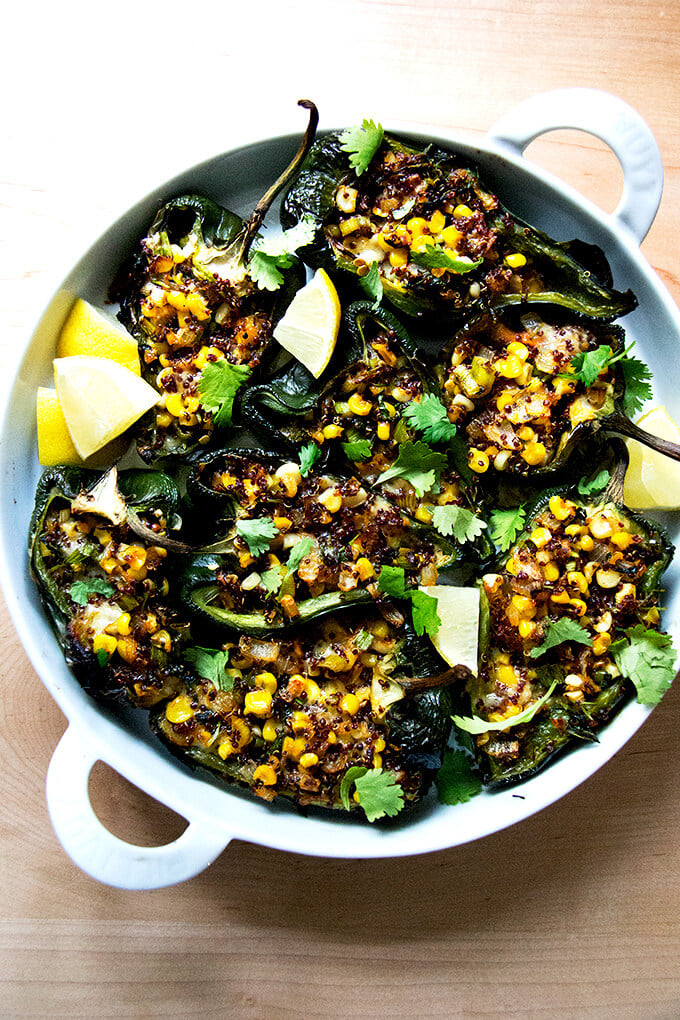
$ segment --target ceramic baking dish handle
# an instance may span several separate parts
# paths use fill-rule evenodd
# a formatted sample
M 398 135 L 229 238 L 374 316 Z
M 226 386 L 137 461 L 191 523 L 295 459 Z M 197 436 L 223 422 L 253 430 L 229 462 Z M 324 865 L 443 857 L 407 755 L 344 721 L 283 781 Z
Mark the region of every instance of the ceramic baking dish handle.
M 636 110 L 619 98 L 601 90 L 576 87 L 555 90 L 533 96 L 514 107 L 498 120 L 489 132 L 491 142 L 521 154 L 531 141 L 543 133 L 558 129 L 578 129 L 597 136 L 611 148 L 619 161 L 623 174 L 623 193 L 619 204 L 612 215 L 615 220 L 630 230 L 639 243 L 644 239 L 656 215 L 663 189 L 663 168 L 659 148 L 649 127 Z
M 123 889 L 142 890 L 161 888 L 181 882 L 198 874 L 217 858 L 229 841 L 224 834 L 210 832 L 192 821 L 177 840 L 161 847 L 142 847 L 129 844 L 111 834 L 97 819 L 89 800 L 88 783 L 91 770 L 99 757 L 84 747 L 81 736 L 70 726 L 55 749 L 48 771 L 46 787 L 48 809 L 55 832 L 65 851 L 82 870 L 102 883 Z

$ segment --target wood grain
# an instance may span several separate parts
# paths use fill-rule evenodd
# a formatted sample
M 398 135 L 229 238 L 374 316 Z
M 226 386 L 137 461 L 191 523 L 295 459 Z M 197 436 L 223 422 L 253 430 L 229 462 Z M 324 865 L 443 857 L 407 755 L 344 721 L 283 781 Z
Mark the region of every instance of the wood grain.
M 66 722 L 36 677 L 3 610 L 0 617 L 3 686 L 0 783 L 4 821 L 0 831 L 0 1015 L 15 1017 L 282 1017 L 677 1017 L 680 1013 L 680 760 L 677 750 L 680 689 L 673 690 L 622 752 L 586 784 L 545 811 L 514 828 L 452 851 L 395 861 L 340 861 L 307 858 L 236 843 L 202 876 L 173 889 L 138 895 L 105 888 L 80 873 L 62 853 L 47 818 L 43 793 L 47 764 Z M 581 2 L 486 0 L 466 5 L 424 0 L 293 0 L 240 6 L 209 3 L 146 5 L 123 0 L 113 10 L 77 2 L 31 6 L 12 12 L 3 69 L 5 159 L 0 183 L 2 351 L 11 367 L 59 275 L 119 212 L 162 180 L 244 137 L 296 129 L 295 99 L 307 94 L 319 103 L 326 126 L 368 115 L 483 133 L 509 106 L 538 91 L 575 84 L 606 88 L 632 103 L 648 121 L 661 146 L 667 178 L 662 206 L 642 249 L 677 301 L 680 296 L 680 135 L 678 129 L 680 10 L 677 5 L 627 0 Z M 619 201 L 620 173 L 611 152 L 591 136 L 560 131 L 533 144 L 528 154 L 609 210 Z M 182 822 L 101 766 L 92 777 L 92 798 L 101 819 L 122 837 L 148 844 L 175 839 Z

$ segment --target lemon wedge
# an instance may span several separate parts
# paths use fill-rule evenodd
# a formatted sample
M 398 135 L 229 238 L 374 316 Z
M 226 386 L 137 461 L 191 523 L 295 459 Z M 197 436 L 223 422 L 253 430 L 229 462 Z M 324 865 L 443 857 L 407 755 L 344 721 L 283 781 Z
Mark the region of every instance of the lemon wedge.
M 437 599 L 437 612 L 441 622 L 440 628 L 431 639 L 436 649 L 449 666 L 462 665 L 468 667 L 475 676 L 478 670 L 478 655 L 480 596 L 479 588 L 473 587 L 456 587 L 445 585 L 433 585 L 431 586 L 420 586 L 420 590 L 426 594 Z
M 629 455 L 629 463 L 624 482 L 624 502 L 632 509 L 648 510 L 653 509 L 674 509 L 680 507 L 680 463 L 633 440 L 627 440 Z M 680 429 L 662 405 L 651 410 L 639 419 L 637 424 L 646 431 L 680 445 Z
M 85 462 L 79 455 L 70 436 L 59 400 L 55 389 L 39 387 L 37 393 L 36 409 L 37 418 L 38 454 L 40 464 L 44 466 L 66 465 L 81 465 L 85 463 L 91 467 L 105 467 L 114 463 L 124 452 L 125 442 L 118 438 L 105 446 Z
M 113 320 L 79 297 L 76 301 L 60 334 L 57 346 L 57 358 L 83 355 L 110 359 L 125 367 L 137 376 L 141 375 L 137 343 L 134 338 Z
M 66 424 L 77 453 L 85 459 L 125 431 L 159 400 L 159 394 L 143 380 L 128 369 L 109 359 L 83 355 L 54 359 L 54 370 L 56 390 Z
M 341 310 L 337 292 L 329 276 L 323 269 L 319 269 L 308 283 L 298 291 L 274 330 L 273 335 L 280 345 L 305 366 L 315 378 L 319 377 L 328 365 L 336 344 L 340 324 Z

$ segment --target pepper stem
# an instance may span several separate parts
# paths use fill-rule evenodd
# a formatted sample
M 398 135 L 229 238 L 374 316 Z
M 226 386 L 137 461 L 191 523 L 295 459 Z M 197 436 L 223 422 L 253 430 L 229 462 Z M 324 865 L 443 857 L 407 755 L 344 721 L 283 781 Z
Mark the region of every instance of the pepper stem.
M 436 676 L 424 677 L 404 677 L 396 678 L 396 682 L 402 687 L 407 694 L 414 694 L 432 689 L 450 685 L 454 683 L 465 684 L 473 675 L 470 669 L 463 665 L 458 665 Z
M 680 445 L 671 442 L 644 431 L 623 415 L 615 413 L 608 417 L 603 423 L 603 427 L 608 431 L 631 438 L 650 448 L 675 460 L 680 462 Z

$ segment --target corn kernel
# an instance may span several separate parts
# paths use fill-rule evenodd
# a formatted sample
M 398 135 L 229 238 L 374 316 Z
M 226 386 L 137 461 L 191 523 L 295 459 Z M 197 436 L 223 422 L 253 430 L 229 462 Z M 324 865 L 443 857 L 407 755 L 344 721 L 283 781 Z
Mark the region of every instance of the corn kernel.
M 116 651 L 117 643 L 117 639 L 113 636 L 102 633 L 95 636 L 93 643 L 93 651 L 96 655 L 99 651 L 103 651 L 110 655 Z
M 552 538 L 550 530 L 544 527 L 535 527 L 529 537 L 535 546 L 540 549 L 546 546 Z
M 193 718 L 195 713 L 191 705 L 190 699 L 185 695 L 179 695 L 168 704 L 166 708 L 166 717 L 169 722 L 173 724 L 179 724 Z
M 514 354 L 509 354 L 505 359 L 501 359 L 496 364 L 500 375 L 506 378 L 513 379 L 520 375 L 523 369 L 522 362 L 518 356 Z
M 312 767 L 318 764 L 319 760 L 318 755 L 313 752 L 307 752 L 301 755 L 299 762 L 302 767 L 307 769 Z
M 329 513 L 333 514 L 338 512 L 342 506 L 342 497 L 336 488 L 328 488 L 321 493 L 318 498 L 319 502 L 327 509 Z
M 171 393 L 166 400 L 166 411 L 174 417 L 179 417 L 185 410 L 184 402 L 180 393 Z
M 459 204 L 453 209 L 453 214 L 454 218 L 463 218 L 468 217 L 474 215 L 474 214 L 470 207 L 464 204 Z
M 424 504 L 419 504 L 415 513 L 415 518 L 420 522 L 426 524 L 430 524 L 433 516 L 433 512 L 431 508 Z
M 359 710 L 360 704 L 359 700 L 354 694 L 348 693 L 340 700 L 340 710 L 350 715 L 354 715 Z
M 360 394 L 356 393 L 351 395 L 348 400 L 349 408 L 352 414 L 359 416 L 365 416 L 369 414 L 373 406 L 371 402 L 364 399 Z
M 404 249 L 399 249 L 391 252 L 390 251 L 389 258 L 390 265 L 394 268 L 399 268 L 408 264 L 408 252 Z
M 248 744 L 251 739 L 251 731 L 246 722 L 237 716 L 232 716 L 230 721 L 231 729 L 231 740 L 235 749 L 240 749 Z
M 126 636 L 130 634 L 130 629 L 131 618 L 129 613 L 123 613 L 118 618 L 115 625 L 117 633 L 122 636 Z
M 204 298 L 198 292 L 193 292 L 187 295 L 186 305 L 189 312 L 200 321 L 209 318 L 210 314 L 207 304 Z
M 468 462 L 470 469 L 479 474 L 486 472 L 489 466 L 489 457 L 484 451 L 477 449 L 470 449 L 468 456 Z
M 407 221 L 406 226 L 412 240 L 421 237 L 426 230 L 429 230 L 429 225 L 427 220 L 421 217 L 413 217 Z
M 511 601 L 512 605 L 516 608 L 521 615 L 531 619 L 534 615 L 535 617 L 536 609 L 535 605 L 531 597 L 520 595 L 513 595 Z
M 576 598 L 571 598 L 570 603 L 574 608 L 578 616 L 580 617 L 584 616 L 587 610 L 587 605 L 583 600 Z
M 337 424 L 329 424 L 323 428 L 323 434 L 325 439 L 334 439 L 339 437 L 344 432 L 344 427 Z
M 377 426 L 376 432 L 378 439 L 382 441 L 386 441 L 390 439 L 391 432 L 389 422 L 379 422 Z
M 232 743 L 228 737 L 221 740 L 217 747 L 218 754 L 223 760 L 232 755 L 237 753 L 237 750 Z
M 272 718 L 268 718 L 262 726 L 262 736 L 265 741 L 272 742 L 276 740 L 278 733 L 276 725 Z
M 569 501 L 567 501 L 558 495 L 553 495 L 549 500 L 549 508 L 554 517 L 562 522 L 574 513 L 575 505 Z
M 589 523 L 589 529 L 594 538 L 600 540 L 610 538 L 613 532 L 612 526 L 610 522 L 604 514 L 596 514 Z
M 530 638 L 533 634 L 536 628 L 536 624 L 532 621 L 528 619 L 521 619 L 518 626 L 519 635 L 524 639 Z
M 545 461 L 547 453 L 546 448 L 543 443 L 531 441 L 527 445 L 520 455 L 529 465 L 534 466 L 541 464 Z
M 423 251 L 428 247 L 433 246 L 435 243 L 434 238 L 428 234 L 423 234 L 414 239 L 411 245 L 412 252 L 418 253 Z
M 245 696 L 244 711 L 249 714 L 265 717 L 271 714 L 272 702 L 272 695 L 266 690 L 258 690 L 254 691 L 248 691 Z
M 305 739 L 300 737 L 298 738 L 285 737 L 283 741 L 282 748 L 283 753 L 294 760 L 299 760 L 301 756 L 305 751 Z
M 375 576 L 375 570 L 370 560 L 366 557 L 360 557 L 356 562 L 356 567 L 358 571 L 360 580 L 365 581 L 374 576 Z
M 560 569 L 553 563 L 547 563 L 543 569 L 543 574 L 546 581 L 551 582 L 558 581 L 560 574 Z
M 262 764 L 255 769 L 253 775 L 253 780 L 265 786 L 274 786 L 277 781 L 277 775 L 275 770 L 270 764 Z
M 171 415 L 165 412 L 161 412 L 156 415 L 156 423 L 158 427 L 163 428 L 167 428 L 171 424 L 173 419 Z
M 272 695 L 277 691 L 277 677 L 272 673 L 267 671 L 259 674 L 254 677 L 254 681 L 258 686 Z
M 506 256 L 504 261 L 509 266 L 514 269 L 520 268 L 526 265 L 527 261 L 526 257 L 522 253 L 516 252 L 517 253 L 512 253 Z
M 614 546 L 620 550 L 626 550 L 633 542 L 633 536 L 624 530 L 622 530 L 614 533 L 611 538 L 611 541 Z
M 522 361 L 526 361 L 529 355 L 529 350 L 526 345 L 519 341 L 513 341 L 508 344 L 507 349 L 508 354 L 516 356 Z
M 292 521 L 290 518 L 283 516 L 275 516 L 273 519 L 274 526 L 280 531 L 286 531 L 290 529 L 292 525 Z
M 299 710 L 292 712 L 291 721 L 291 727 L 295 733 L 305 732 L 311 721 L 310 716 L 305 712 Z
M 569 571 L 567 574 L 567 582 L 571 585 L 575 586 L 583 594 L 587 594 L 589 587 L 588 582 L 582 572 L 578 571 Z
M 432 215 L 429 221 L 429 226 L 432 233 L 437 234 L 445 227 L 445 216 L 440 210 L 436 210 Z
M 137 654 L 137 643 L 132 637 L 126 636 L 128 637 L 121 637 L 117 640 L 116 649 L 120 657 L 125 661 L 131 664 L 135 661 Z
M 592 646 L 593 653 L 597 656 L 605 655 L 612 641 L 611 635 L 605 632 L 598 635 L 594 640 Z
M 551 595 L 551 601 L 552 601 L 558 604 L 569 604 L 571 600 L 568 591 L 561 591 Z
M 254 562 L 253 556 L 248 552 L 244 552 L 239 554 L 239 566 L 244 569 Z
M 593 538 L 589 535 L 583 535 L 578 544 L 579 549 L 588 552 L 592 551 L 594 547 L 594 542 Z
M 497 667 L 496 672 L 497 679 L 506 686 L 513 687 L 517 686 L 518 677 L 513 666 L 508 664 L 502 664 Z

